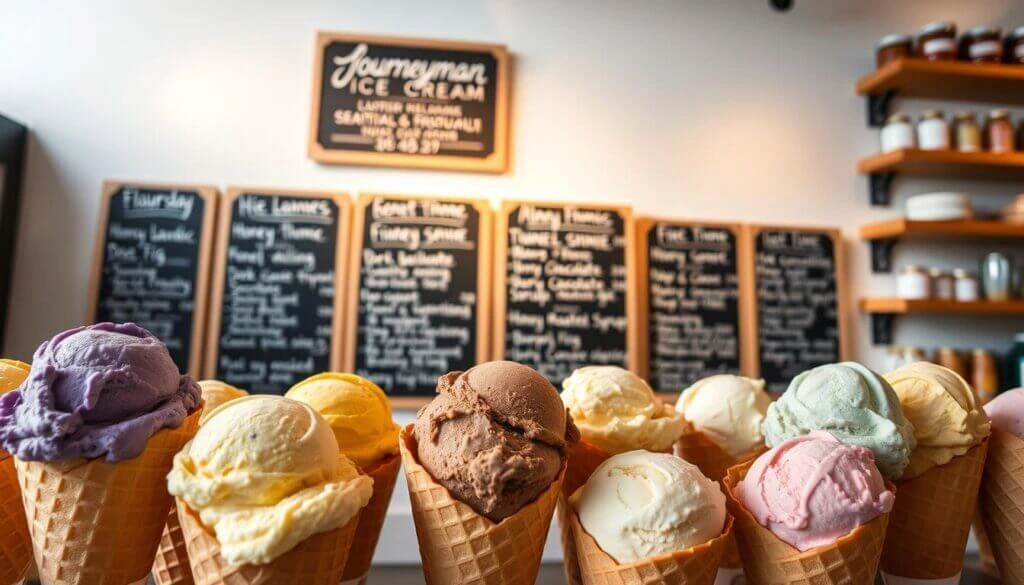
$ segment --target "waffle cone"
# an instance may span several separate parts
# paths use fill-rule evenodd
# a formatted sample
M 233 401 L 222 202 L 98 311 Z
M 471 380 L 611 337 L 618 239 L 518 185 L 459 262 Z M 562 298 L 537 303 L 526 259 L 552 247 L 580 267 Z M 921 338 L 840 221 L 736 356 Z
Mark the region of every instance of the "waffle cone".
M 982 519 L 982 514 L 980 509 L 982 493 L 983 492 L 979 491 L 979 508 L 972 523 L 972 530 L 974 533 L 978 547 L 979 567 L 982 572 L 994 577 L 999 578 L 999 573 L 990 541 Z M 982 491 L 984 488 L 984 474 L 983 476 Z
M 110 464 L 101 459 L 84 460 L 76 459 L 50 463 L 15 460 L 40 579 L 45 585 L 127 585 L 146 578 L 150 571 L 172 501 L 166 489 L 166 477 L 172 466 L 174 456 L 195 433 L 201 409 L 190 415 L 177 429 L 164 429 L 152 437 L 141 455 L 133 459 Z
M 377 544 L 380 536 L 401 464 L 401 455 L 394 454 L 368 468 L 363 472 L 373 479 L 373 495 L 366 507 L 361 512 L 356 532 L 359 536 L 353 543 L 344 569 L 343 580 L 361 582 L 369 571 Z
M 721 535 L 704 544 L 669 554 L 621 565 L 603 550 L 582 526 L 576 513 L 569 512 L 570 523 L 574 536 L 581 574 L 582 584 L 587 585 L 710 585 L 714 582 L 721 558 L 732 535 L 732 518 L 727 515 L 724 529 Z
M 1012 434 L 993 429 L 988 458 L 985 468 L 979 496 L 981 516 L 1002 581 L 1008 585 L 1024 585 L 1024 441 Z
M 548 489 L 513 515 L 498 523 L 478 514 L 467 505 L 453 498 L 447 489 L 436 482 L 417 460 L 415 439 L 411 436 L 411 425 L 402 432 L 400 443 L 425 577 L 426 585 L 533 585 L 538 575 L 544 545 L 565 472 L 561 473 Z
M 181 528 L 176 506 L 172 506 L 163 531 L 152 570 L 152 575 L 156 585 L 195 585 L 188 556 L 186 543 Z
M 340 582 L 360 518 L 358 514 L 343 527 L 311 536 L 294 548 L 265 565 L 245 565 L 236 567 L 227 563 L 220 554 L 221 548 L 216 538 L 201 523 L 195 513 L 182 500 L 176 499 L 176 505 L 196 585 L 336 585 Z
M 20 583 L 27 575 L 32 559 L 32 547 L 25 516 L 13 457 L 0 449 L 0 528 L 0 584 Z
M 899 577 L 918 579 L 939 579 L 953 577 L 961 571 L 972 520 L 975 514 L 980 483 L 989 443 L 987 439 L 963 455 L 954 458 L 947 464 L 935 467 L 916 478 L 898 484 L 899 490 L 891 517 L 881 563 L 883 572 Z
M 600 464 L 607 460 L 611 455 L 605 451 L 586 442 L 581 441 L 569 448 L 567 462 L 566 474 L 557 508 L 557 515 L 563 552 L 564 568 L 567 585 L 579 585 L 583 584 L 576 550 L 574 533 L 572 529 L 569 514 L 568 498 L 586 482 Z
M 735 520 L 734 530 L 747 580 L 753 585 L 870 585 L 874 583 L 890 514 L 883 514 L 851 531 L 831 544 L 802 552 L 780 539 L 757 521 L 735 497 L 734 489 L 745 476 L 753 461 L 731 468 L 723 482 L 728 507 Z

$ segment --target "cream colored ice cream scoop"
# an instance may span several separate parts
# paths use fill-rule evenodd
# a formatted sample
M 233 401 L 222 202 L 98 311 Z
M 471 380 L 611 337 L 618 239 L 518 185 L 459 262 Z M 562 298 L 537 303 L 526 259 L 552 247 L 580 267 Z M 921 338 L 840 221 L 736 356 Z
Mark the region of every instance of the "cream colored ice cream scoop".
M 714 375 L 699 380 L 683 392 L 675 406 L 695 430 L 699 431 L 729 455 L 736 458 L 749 454 L 763 446 L 764 438 L 761 428 L 771 399 L 765 391 L 765 381 L 733 375 Z

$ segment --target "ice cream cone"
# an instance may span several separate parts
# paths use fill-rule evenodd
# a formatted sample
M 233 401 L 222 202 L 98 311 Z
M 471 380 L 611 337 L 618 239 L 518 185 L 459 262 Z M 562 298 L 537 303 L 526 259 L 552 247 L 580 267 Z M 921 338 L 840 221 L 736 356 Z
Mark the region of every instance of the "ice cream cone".
M 882 570 L 888 582 L 900 584 L 921 580 L 937 583 L 943 581 L 952 584 L 958 583 L 971 524 L 976 509 L 979 488 L 989 443 L 987 439 L 963 455 L 954 458 L 947 464 L 935 467 L 916 478 L 898 484 L 898 493 L 891 517 L 881 563 Z
M 1024 441 L 1011 433 L 993 429 L 989 451 L 979 495 L 981 515 L 1001 578 L 1008 585 L 1024 585 Z
M 343 527 L 310 537 L 291 550 L 265 565 L 252 565 L 234 566 L 227 563 L 220 554 L 221 548 L 216 538 L 202 524 L 194 512 L 179 498 L 176 505 L 196 585 L 336 585 L 340 582 L 355 534 L 359 518 L 358 514 Z
M 152 570 L 152 574 L 156 585 L 194 585 L 187 549 L 176 507 L 172 506 L 163 531 Z
M 0 449 L 0 528 L 0 584 L 9 584 L 20 583 L 26 578 L 32 559 L 32 548 L 25 517 L 13 457 Z
M 162 430 L 152 437 L 141 455 L 133 459 L 111 464 L 101 460 L 67 460 L 54 463 L 15 461 L 36 560 L 42 582 L 47 585 L 126 585 L 144 581 L 150 572 L 172 501 L 166 489 L 166 476 L 172 467 L 173 457 L 195 433 L 201 409 L 197 409 L 179 428 Z
M 820 585 L 870 585 L 874 583 L 890 514 L 882 514 L 828 545 L 801 552 L 776 536 L 758 522 L 735 497 L 734 490 L 752 465 L 752 460 L 730 469 L 723 483 L 728 508 L 734 519 L 734 530 L 747 580 L 752 585 L 805 585 L 809 583 Z
M 574 542 L 574 534 L 570 524 L 568 498 L 585 483 L 601 463 L 608 459 L 611 455 L 605 451 L 586 442 L 581 441 L 569 448 L 565 478 L 557 507 L 557 514 L 563 552 L 564 569 L 566 577 L 567 585 L 582 585 L 582 580 Z
M 356 532 L 360 536 L 353 542 L 344 571 L 343 585 L 361 585 L 365 583 L 386 516 L 401 464 L 401 455 L 395 454 L 366 469 L 364 473 L 373 479 L 373 495 L 366 507 L 362 510 Z
M 426 584 L 433 585 L 533 585 L 538 575 L 544 545 L 565 471 L 535 500 L 498 524 L 477 513 L 467 505 L 453 498 L 447 489 L 437 483 L 418 461 L 411 425 L 402 431 L 400 446 L 408 484 Z
M 981 492 L 979 492 L 979 508 L 972 523 L 972 527 L 978 547 L 979 567 L 983 573 L 999 579 L 999 573 L 990 541 L 985 528 L 980 507 Z M 984 475 L 982 484 L 984 487 Z

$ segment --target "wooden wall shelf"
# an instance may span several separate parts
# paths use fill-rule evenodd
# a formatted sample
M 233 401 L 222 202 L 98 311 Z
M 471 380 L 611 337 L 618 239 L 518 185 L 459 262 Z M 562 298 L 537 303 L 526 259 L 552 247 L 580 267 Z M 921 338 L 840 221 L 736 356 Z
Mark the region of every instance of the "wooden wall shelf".
M 865 298 L 860 301 L 861 309 L 871 316 L 873 342 L 877 345 L 891 343 L 893 338 L 892 332 L 896 316 L 914 313 L 977 315 L 1024 315 L 1024 300 L 1017 300 L 1000 302 L 988 301 L 963 302 L 959 301 L 927 300 L 908 300 L 896 298 Z
M 883 273 L 892 271 L 892 251 L 896 243 L 902 239 L 921 238 L 992 239 L 1015 240 L 1024 238 L 1024 225 L 992 220 L 924 221 L 915 221 L 903 218 L 862 225 L 859 232 L 861 239 L 869 242 L 871 249 L 871 264 L 873 272 Z
M 902 149 L 896 151 L 881 153 L 861 159 L 858 163 L 858 172 L 868 175 L 871 204 L 876 205 L 889 205 L 891 183 L 896 174 L 969 179 L 1014 181 L 1024 181 L 1024 152 L 997 154 L 987 152 L 967 153 L 952 151 L 931 151 L 916 149 Z

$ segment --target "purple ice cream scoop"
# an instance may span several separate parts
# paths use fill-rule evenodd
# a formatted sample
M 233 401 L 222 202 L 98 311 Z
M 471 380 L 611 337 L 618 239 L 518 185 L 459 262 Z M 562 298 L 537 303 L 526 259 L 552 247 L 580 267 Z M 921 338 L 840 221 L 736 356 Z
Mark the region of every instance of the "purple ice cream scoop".
M 162 429 L 178 427 L 201 403 L 200 387 L 187 375 L 180 375 L 164 344 L 146 329 L 134 324 L 99 323 L 66 331 L 43 343 L 35 353 L 29 376 L 17 390 L 0 396 L 0 446 L 22 460 L 51 462 L 68 459 L 105 457 L 108 462 L 118 462 L 140 456 L 152 436 Z

